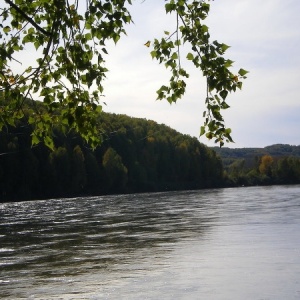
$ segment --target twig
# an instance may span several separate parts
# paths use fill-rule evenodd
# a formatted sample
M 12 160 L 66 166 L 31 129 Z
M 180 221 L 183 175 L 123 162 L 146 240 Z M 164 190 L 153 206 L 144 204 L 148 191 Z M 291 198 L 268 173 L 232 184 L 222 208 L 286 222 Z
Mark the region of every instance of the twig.
M 6 2 L 20 14 L 30 23 L 38 30 L 43 33 L 43 34 L 47 36 L 51 36 L 51 33 L 45 30 L 41 27 L 21 9 L 15 4 L 10 0 L 5 0 L 5 2 Z

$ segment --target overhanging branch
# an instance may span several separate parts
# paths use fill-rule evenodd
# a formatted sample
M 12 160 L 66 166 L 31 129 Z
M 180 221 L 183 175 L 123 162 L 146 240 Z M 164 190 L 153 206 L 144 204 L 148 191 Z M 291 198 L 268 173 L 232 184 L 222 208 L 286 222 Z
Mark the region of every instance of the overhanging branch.
M 10 0 L 5 0 L 5 2 L 6 2 L 13 8 L 21 15 L 30 23 L 39 31 L 43 33 L 43 34 L 47 36 L 52 36 L 50 35 L 52 34 L 45 30 L 41 27 L 21 9 L 15 4 Z

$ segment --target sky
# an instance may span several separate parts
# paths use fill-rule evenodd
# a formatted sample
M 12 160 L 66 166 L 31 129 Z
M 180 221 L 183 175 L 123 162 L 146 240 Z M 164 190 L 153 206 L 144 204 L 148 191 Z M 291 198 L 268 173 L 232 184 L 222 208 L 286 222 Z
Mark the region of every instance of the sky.
M 300 39 L 300 0 L 216 0 L 211 3 L 210 16 L 204 22 L 209 28 L 212 41 L 217 40 L 231 46 L 224 57 L 235 61 L 232 71 L 244 68 L 250 72 L 244 82 L 242 90 L 228 96 L 228 103 L 231 107 L 224 112 L 226 126 L 232 129 L 232 136 L 235 143 L 224 144 L 228 147 L 234 148 L 253 147 L 263 147 L 278 143 L 294 145 L 300 145 Z M 130 9 L 135 23 L 126 27 L 127 36 L 123 36 L 116 46 L 110 45 L 110 54 L 106 58 L 106 65 L 109 70 L 104 86 L 105 102 L 104 111 L 152 120 L 169 126 L 184 134 L 199 138 L 200 127 L 204 121 L 202 116 L 205 98 L 205 81 L 200 71 L 195 69 L 188 61 L 182 63 L 191 75 L 188 81 L 187 91 L 183 98 L 171 106 L 167 101 L 156 101 L 156 90 L 163 84 L 167 83 L 170 75 L 163 65 L 152 59 L 150 53 L 151 49 L 144 46 L 147 41 L 163 35 L 164 30 L 173 32 L 175 28 L 175 16 L 166 15 L 164 9 L 164 1 L 152 0 L 134 0 Z M 209 146 L 217 145 L 202 136 L 199 141 Z

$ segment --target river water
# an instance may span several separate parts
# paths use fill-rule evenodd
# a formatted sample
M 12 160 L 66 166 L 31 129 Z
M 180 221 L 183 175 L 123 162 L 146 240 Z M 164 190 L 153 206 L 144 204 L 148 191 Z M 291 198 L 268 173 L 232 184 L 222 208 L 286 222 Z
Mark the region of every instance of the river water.
M 231 300 L 300 299 L 300 185 L 292 186 L 253 187 L 145 194 L 125 195 L 12 203 L 0 204 L 0 299 L 196 299 Z

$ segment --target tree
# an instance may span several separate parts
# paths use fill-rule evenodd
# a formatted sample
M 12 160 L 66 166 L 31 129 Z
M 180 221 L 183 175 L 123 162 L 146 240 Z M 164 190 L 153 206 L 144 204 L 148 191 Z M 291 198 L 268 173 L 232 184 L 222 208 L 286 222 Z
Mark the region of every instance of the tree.
M 101 176 L 99 165 L 99 164 L 93 153 L 89 152 L 88 152 L 85 158 L 86 168 L 87 187 L 87 191 L 90 193 L 97 193 L 101 188 L 101 184 L 100 180 Z
M 86 177 L 86 173 L 85 160 L 84 155 L 79 145 L 76 145 L 73 150 L 72 156 L 71 171 L 71 191 L 76 194 L 82 192 L 86 184 L 87 179 Z
M 70 188 L 70 180 L 71 164 L 69 155 L 67 149 L 63 147 L 59 147 L 53 151 L 50 155 L 48 159 L 50 164 L 50 174 L 49 183 L 53 190 L 53 195 L 62 195 L 69 192 Z
M 128 171 L 124 164 L 123 164 L 121 156 L 112 148 L 108 148 L 103 157 L 103 166 L 104 168 L 106 173 L 106 177 L 105 177 L 107 185 L 106 187 L 108 191 L 112 191 L 113 192 L 115 191 L 120 192 L 126 185 L 128 177 L 127 176 Z
M 274 159 L 269 155 L 264 155 L 261 159 L 261 164 L 260 162 L 259 169 L 260 173 L 265 175 L 270 176 L 272 175 L 272 166 L 274 162 Z
M 33 145 L 42 141 L 53 150 L 52 126 L 59 126 L 63 131 L 76 130 L 93 148 L 101 142 L 98 125 L 98 117 L 102 109 L 100 100 L 103 95 L 103 81 L 106 75 L 105 57 L 108 53 L 107 42 L 112 41 L 117 42 L 125 31 L 125 25 L 133 22 L 129 10 L 132 0 L 89 0 L 84 2 L 77 0 L 34 0 L 30 1 L 20 0 L 5 0 L 0 10 L 0 131 L 5 126 L 15 126 L 18 119 L 25 119 L 33 129 L 32 140 Z M 203 114 L 204 124 L 201 128 L 200 135 L 206 134 L 207 138 L 213 138 L 221 145 L 232 140 L 230 128 L 226 128 L 221 111 L 229 107 L 226 101 L 228 93 L 241 89 L 247 71 L 240 69 L 236 75 L 229 70 L 234 62 L 223 57 L 229 45 L 210 40 L 209 29 L 203 22 L 208 15 L 210 8 L 209 1 L 169 0 L 165 2 L 165 13 L 173 14 L 176 21 L 176 27 L 172 33 L 166 32 L 164 37 L 154 40 L 151 56 L 172 71 L 169 83 L 160 87 L 157 92 L 158 99 L 165 99 L 170 103 L 175 102 L 184 95 L 186 88 L 185 79 L 190 75 L 181 67 L 181 48 L 184 43 L 191 49 L 185 58 L 192 62 L 195 67 L 201 71 L 207 80 L 206 110 Z M 37 57 L 35 66 L 23 66 L 21 61 L 23 51 L 29 51 Z M 23 104 L 32 100 L 31 105 L 26 108 Z M 35 99 L 43 102 L 43 106 L 37 105 Z

